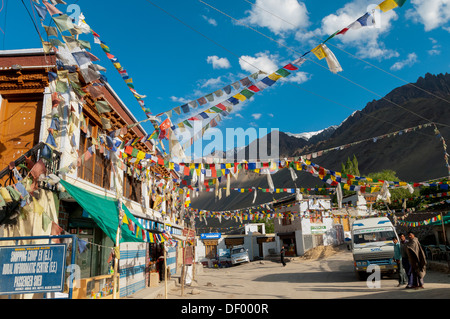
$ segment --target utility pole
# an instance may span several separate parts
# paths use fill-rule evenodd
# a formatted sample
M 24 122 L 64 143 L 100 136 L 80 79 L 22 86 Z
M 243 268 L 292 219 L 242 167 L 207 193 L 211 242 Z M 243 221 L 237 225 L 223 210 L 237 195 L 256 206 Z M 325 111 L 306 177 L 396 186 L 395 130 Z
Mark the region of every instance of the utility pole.
M 167 244 L 163 243 L 164 251 L 164 272 L 165 288 L 165 299 L 167 299 L 167 260 L 166 245 Z
M 447 262 L 449 271 L 450 269 L 450 259 L 448 255 L 448 250 L 446 234 L 444 219 L 443 213 L 441 211 L 440 216 L 441 214 L 441 219 L 443 234 L 444 244 L 446 255 Z
M 185 275 L 185 263 L 186 245 L 186 241 L 183 241 L 183 256 L 182 265 L 181 282 L 181 296 L 185 295 L 184 294 Z

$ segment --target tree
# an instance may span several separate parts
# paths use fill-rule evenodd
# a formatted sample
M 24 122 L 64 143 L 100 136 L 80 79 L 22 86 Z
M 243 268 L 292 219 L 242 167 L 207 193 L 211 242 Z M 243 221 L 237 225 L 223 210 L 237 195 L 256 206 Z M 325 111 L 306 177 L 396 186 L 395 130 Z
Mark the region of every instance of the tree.
M 419 190 L 415 190 L 412 195 L 408 189 L 400 188 L 393 188 L 389 189 L 391 196 L 391 201 L 393 201 L 411 198 L 419 196 L 420 192 Z M 367 178 L 371 178 L 374 180 L 392 181 L 396 182 L 401 180 L 396 176 L 396 171 L 385 169 L 383 171 L 371 173 L 366 176 Z M 392 205 L 396 206 L 400 206 L 402 205 L 401 201 Z
M 266 233 L 274 233 L 274 220 L 270 218 L 264 217 L 263 219 L 253 220 L 252 219 L 251 223 L 264 223 L 265 225 L 265 229 Z
M 357 159 L 355 155 L 353 155 L 353 159 L 351 161 L 349 157 L 348 156 L 346 163 L 342 163 L 341 165 L 342 167 L 341 171 L 342 175 L 348 174 L 351 175 L 356 176 L 360 176 L 359 168 Z

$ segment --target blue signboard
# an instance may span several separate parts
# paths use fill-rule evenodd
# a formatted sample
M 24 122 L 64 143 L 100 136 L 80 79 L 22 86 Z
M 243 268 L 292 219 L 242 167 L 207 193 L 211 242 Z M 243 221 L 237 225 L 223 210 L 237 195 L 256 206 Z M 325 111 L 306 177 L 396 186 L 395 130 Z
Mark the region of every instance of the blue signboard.
M 21 294 L 32 293 L 55 292 L 62 292 L 64 288 L 64 281 L 66 253 L 66 244 L 49 244 L 47 245 L 36 245 L 5 247 L 0 247 L 0 294 Z
M 221 238 L 221 233 L 203 233 L 199 236 L 201 236 L 201 239 L 217 239 Z

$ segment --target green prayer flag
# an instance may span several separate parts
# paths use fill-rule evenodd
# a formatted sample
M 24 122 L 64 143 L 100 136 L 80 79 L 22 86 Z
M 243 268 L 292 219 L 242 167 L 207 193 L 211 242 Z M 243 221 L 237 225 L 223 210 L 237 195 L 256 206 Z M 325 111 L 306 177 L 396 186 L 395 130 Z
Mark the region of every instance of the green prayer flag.
M 91 50 L 91 46 L 89 41 L 77 39 L 78 44 L 83 48 L 86 49 Z
M 99 113 L 104 113 L 111 112 L 112 110 L 108 102 L 103 100 L 102 100 L 94 102 Z
M 247 89 L 245 89 L 240 92 L 240 93 L 246 97 L 248 99 L 254 95 L 254 92 L 251 91 Z
M 68 84 L 67 83 L 63 81 L 57 80 L 56 83 L 56 91 L 60 93 L 64 93 L 66 92 L 68 88 Z
M 66 14 L 63 14 L 59 16 L 52 16 L 52 18 L 60 32 L 67 31 L 74 28 L 74 26 L 70 17 Z
M 282 68 L 280 68 L 280 69 L 276 71 L 276 73 L 284 77 L 288 76 L 291 73 L 286 70 Z

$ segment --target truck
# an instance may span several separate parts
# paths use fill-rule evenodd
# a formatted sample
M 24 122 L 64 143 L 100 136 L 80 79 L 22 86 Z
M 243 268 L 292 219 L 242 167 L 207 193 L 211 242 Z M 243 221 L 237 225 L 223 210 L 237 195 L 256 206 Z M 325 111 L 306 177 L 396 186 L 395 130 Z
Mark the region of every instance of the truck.
M 397 263 L 393 260 L 394 254 L 394 247 L 393 238 L 398 236 L 394 227 L 388 217 L 369 217 L 362 219 L 356 220 L 352 223 L 351 232 L 351 243 L 354 265 L 354 269 L 358 279 L 362 280 L 367 277 L 368 269 L 372 269 L 371 265 L 375 265 L 379 267 L 381 274 L 393 274 L 397 268 Z
M 233 266 L 234 265 L 245 262 L 250 262 L 249 258 L 248 251 L 243 245 L 236 245 L 238 246 L 233 246 L 230 251 L 231 262 Z

